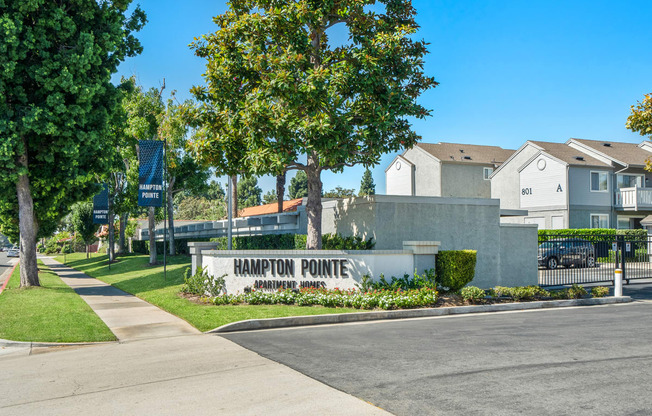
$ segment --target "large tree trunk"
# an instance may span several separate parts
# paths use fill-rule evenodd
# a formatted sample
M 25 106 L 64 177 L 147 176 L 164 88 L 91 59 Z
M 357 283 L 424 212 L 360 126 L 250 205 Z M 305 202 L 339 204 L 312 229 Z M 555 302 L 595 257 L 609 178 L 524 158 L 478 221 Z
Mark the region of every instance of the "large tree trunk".
M 20 253 L 20 287 L 36 286 L 40 286 L 38 274 L 36 244 L 37 240 L 38 224 L 34 214 L 33 202 L 28 174 L 26 173 L 19 176 L 16 186 L 19 209 Z M 25 153 L 18 160 L 19 164 L 26 168 L 28 167 L 27 156 Z
M 109 263 L 115 260 L 114 237 L 114 223 L 113 202 L 110 194 L 108 202 L 108 246 L 107 251 Z
M 237 218 L 238 216 L 238 201 L 237 180 L 237 175 L 234 175 L 230 177 L 232 184 L 231 190 L 232 204 L 232 218 Z
M 286 178 L 286 171 L 276 177 L 276 181 L 277 203 L 277 212 L 282 214 L 283 210 L 283 202 L 285 190 Z
M 317 153 L 313 151 L 308 154 L 308 158 L 306 170 L 308 190 L 308 198 L 306 207 L 306 211 L 308 219 L 307 228 L 307 238 L 306 249 L 321 249 L 322 244 L 321 235 L 322 206 L 321 202 L 322 184 L 320 177 L 321 170 L 319 164 L 319 159 Z
M 175 179 L 177 178 L 172 177 L 169 182 L 167 195 L 168 213 L 168 225 L 169 241 L 170 245 L 169 250 L 169 255 L 173 257 L 176 253 L 175 245 L 174 224 L 173 199 L 173 192 L 170 190 L 174 189 Z
M 149 265 L 155 265 L 157 260 L 157 254 L 155 228 L 155 207 L 149 207 L 149 213 L 148 217 L 149 221 L 148 227 L 149 233 L 149 244 L 150 256 Z
M 120 254 L 121 255 L 125 253 L 125 231 L 127 220 L 127 213 L 120 215 L 119 220 L 119 225 L 120 229 L 119 231 L 119 235 L 118 254 Z

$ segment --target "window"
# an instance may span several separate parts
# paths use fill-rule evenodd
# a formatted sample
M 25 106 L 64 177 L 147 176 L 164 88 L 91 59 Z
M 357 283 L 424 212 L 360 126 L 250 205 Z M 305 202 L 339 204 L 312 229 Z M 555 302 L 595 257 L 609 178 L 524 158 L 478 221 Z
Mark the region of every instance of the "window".
M 618 217 L 617 222 L 617 228 L 620 229 L 629 229 L 630 227 L 630 222 L 629 217 Z
M 618 189 L 622 188 L 626 188 L 638 186 L 639 187 L 643 187 L 643 175 L 617 175 L 617 187 Z
M 591 214 L 590 216 L 591 228 L 609 228 L 609 218 L 608 214 Z
M 484 167 L 483 170 L 483 174 L 484 180 L 489 180 L 492 173 L 494 169 L 492 168 Z
M 591 192 L 607 192 L 607 178 L 608 176 L 607 172 L 591 172 Z

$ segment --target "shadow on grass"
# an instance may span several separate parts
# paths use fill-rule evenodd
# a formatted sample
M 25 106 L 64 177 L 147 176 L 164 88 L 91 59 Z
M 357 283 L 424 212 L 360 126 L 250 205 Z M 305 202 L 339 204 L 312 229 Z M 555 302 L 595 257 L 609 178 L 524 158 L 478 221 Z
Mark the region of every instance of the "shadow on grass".
M 175 286 L 182 284 L 185 269 L 190 266 L 190 258 L 182 255 L 172 257 L 168 257 L 168 265 L 167 275 L 164 276 L 162 261 L 162 256 L 157 259 L 162 263 L 153 267 L 149 265 L 149 256 L 126 256 L 121 258 L 119 262 L 112 264 L 110 271 L 105 257 L 103 262 L 98 262 L 93 259 L 85 259 L 68 262 L 68 266 L 106 282 L 116 287 L 132 294 Z

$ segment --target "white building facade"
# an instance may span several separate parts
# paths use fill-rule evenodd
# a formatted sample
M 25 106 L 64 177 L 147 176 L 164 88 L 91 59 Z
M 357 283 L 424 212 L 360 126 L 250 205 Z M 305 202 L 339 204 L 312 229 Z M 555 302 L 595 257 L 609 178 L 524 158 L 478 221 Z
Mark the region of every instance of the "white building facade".
M 572 138 L 564 143 L 528 141 L 515 151 L 498 147 L 447 143 L 420 143 L 395 158 L 386 169 L 386 194 L 391 195 L 428 196 L 499 199 L 502 223 L 535 224 L 541 229 L 586 228 L 613 228 L 626 229 L 641 228 L 640 221 L 648 215 L 652 215 L 652 173 L 645 170 L 647 159 L 652 156 L 652 142 L 643 142 L 639 144 L 579 139 Z
M 572 139 L 564 143 L 528 141 L 492 174 L 492 198 L 500 199 L 501 209 L 528 209 L 528 216 L 504 218 L 504 222 L 537 224 L 540 229 L 583 228 L 618 228 L 623 229 L 640 228 L 640 220 L 652 213 L 652 190 L 651 173 L 645 171 L 646 159 L 652 155 L 652 147 L 646 142 L 639 144 Z

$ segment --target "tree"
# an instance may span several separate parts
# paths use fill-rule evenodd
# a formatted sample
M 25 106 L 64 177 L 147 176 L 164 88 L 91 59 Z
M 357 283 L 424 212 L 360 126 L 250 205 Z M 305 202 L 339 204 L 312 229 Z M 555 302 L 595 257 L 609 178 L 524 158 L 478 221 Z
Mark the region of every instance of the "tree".
M 353 189 L 342 188 L 341 186 L 336 186 L 336 188 L 324 194 L 323 197 L 328 198 L 344 198 L 355 197 L 355 190 Z
M 74 231 L 83 241 L 86 247 L 86 253 L 88 259 L 89 257 L 89 247 L 96 239 L 95 235 L 98 230 L 98 225 L 93 223 L 93 202 L 82 202 L 76 204 L 73 206 L 70 218 L 72 227 Z
M 375 185 L 370 169 L 367 168 L 364 173 L 362 177 L 359 193 L 359 196 L 374 195 L 375 193 Z
M 286 169 L 305 171 L 308 184 L 308 200 L 306 208 L 308 220 L 307 248 L 321 248 L 321 171 L 341 171 L 345 166 L 378 164 L 382 154 L 413 146 L 420 138 L 411 128 L 408 117 L 425 118 L 430 112 L 416 102 L 420 93 L 436 85 L 434 79 L 423 74 L 423 57 L 427 51 L 425 42 L 412 40 L 418 27 L 414 19 L 416 13 L 409 0 L 348 0 L 321 2 L 306 0 L 275 2 L 267 0 L 232 0 L 228 11 L 214 19 L 220 30 L 192 43 L 197 55 L 208 60 L 205 76 L 207 86 L 200 89 L 197 98 L 220 110 L 225 124 L 234 135 L 220 134 L 206 138 L 205 146 L 226 149 L 233 144 L 238 150 L 234 152 L 247 171 L 253 174 L 278 173 Z M 342 45 L 329 43 L 328 30 L 337 24 L 348 30 L 349 41 Z M 384 9 L 379 13 L 367 7 L 373 3 Z
M 141 51 L 141 46 L 133 34 L 145 24 L 145 14 L 137 7 L 130 17 L 125 15 L 130 0 L 112 1 L 80 0 L 63 2 L 33 0 L 29 1 L 1 1 L 0 24 L 2 31 L 0 70 L 0 138 L 0 164 L 3 168 L 0 183 L 2 229 L 14 235 L 19 229 L 20 235 L 21 286 L 39 285 L 36 251 L 37 237 L 50 234 L 60 219 L 75 202 L 86 199 L 98 191 L 96 176 L 108 173 L 108 159 L 115 148 L 107 138 L 107 121 L 118 100 L 117 89 L 110 82 L 111 75 L 126 57 L 135 55 Z
M 253 206 L 261 205 L 261 197 L 262 191 L 260 187 L 258 187 L 256 178 L 252 176 L 246 176 L 238 182 L 238 204 L 240 208 L 245 208 Z
M 176 213 L 176 218 L 184 220 L 222 220 L 226 215 L 226 210 L 223 201 L 210 200 L 203 197 L 187 196 L 179 195 L 175 197 Z
M 209 169 L 204 165 L 199 164 L 191 155 L 186 152 L 189 125 L 185 117 L 185 108 L 193 105 L 189 102 L 176 105 L 172 99 L 168 99 L 165 106 L 165 111 L 160 117 L 159 138 L 167 140 L 167 158 L 168 166 L 166 199 L 168 205 L 169 243 L 169 255 L 175 255 L 176 251 L 174 227 L 173 197 L 180 192 L 187 191 L 191 193 L 196 193 L 207 188 L 206 183 L 210 175 Z
M 278 198 L 277 195 L 276 190 L 269 190 L 268 192 L 263 195 L 263 204 L 272 204 L 278 202 Z
M 283 171 L 282 173 L 276 176 L 276 191 L 275 193 L 277 205 L 277 212 L 282 214 L 283 210 L 283 203 L 285 191 L 286 177 L 286 171 Z
M 631 113 L 628 117 L 626 124 L 626 127 L 634 132 L 638 132 L 641 136 L 649 136 L 650 140 L 652 140 L 652 93 L 645 95 L 643 100 L 638 102 L 635 106 L 631 105 Z M 648 159 L 646 162 L 646 170 L 652 171 L 652 162 Z
M 225 190 L 222 188 L 221 183 L 214 180 L 211 180 L 205 192 L 200 196 L 202 196 L 210 200 L 215 200 L 224 201 L 226 197 Z
M 290 180 L 289 195 L 289 199 L 295 199 L 302 198 L 308 196 L 308 186 L 306 173 L 301 170 Z

